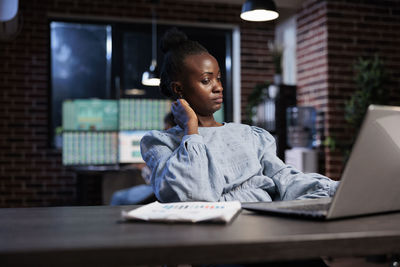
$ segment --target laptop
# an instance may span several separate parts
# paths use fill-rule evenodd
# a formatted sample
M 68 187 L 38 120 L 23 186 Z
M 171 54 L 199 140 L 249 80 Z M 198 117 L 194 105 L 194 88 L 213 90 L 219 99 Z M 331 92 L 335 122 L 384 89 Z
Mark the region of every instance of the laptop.
M 312 219 L 327 220 L 364 215 L 389 212 L 400 210 L 400 107 L 388 106 L 370 105 L 348 161 L 343 172 L 339 186 L 333 198 L 327 198 L 272 202 L 242 203 L 242 209 L 265 213 L 290 216 L 299 216 Z

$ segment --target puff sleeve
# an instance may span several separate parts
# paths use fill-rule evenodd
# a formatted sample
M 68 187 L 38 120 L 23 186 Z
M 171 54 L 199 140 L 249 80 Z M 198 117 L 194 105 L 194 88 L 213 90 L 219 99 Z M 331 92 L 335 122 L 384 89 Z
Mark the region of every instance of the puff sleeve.
M 262 166 L 264 175 L 271 178 L 275 185 L 276 194 L 274 200 L 289 200 L 311 198 L 331 197 L 335 192 L 339 182 L 331 180 L 332 179 L 316 173 L 303 173 L 291 166 L 287 165 L 276 156 L 276 145 L 274 137 L 269 133 L 263 129 L 253 126 L 252 129 L 254 140 L 254 144 L 257 148 L 258 158 Z
M 144 136 L 141 141 L 141 151 L 143 159 L 152 171 L 150 180 L 157 199 L 163 202 L 188 201 L 217 201 L 224 187 L 218 179 L 213 179 L 212 174 L 216 172 L 216 168 L 209 160 L 208 152 L 201 135 L 196 134 L 183 136 L 180 142 L 174 142 L 165 132 L 159 131 L 152 131 Z

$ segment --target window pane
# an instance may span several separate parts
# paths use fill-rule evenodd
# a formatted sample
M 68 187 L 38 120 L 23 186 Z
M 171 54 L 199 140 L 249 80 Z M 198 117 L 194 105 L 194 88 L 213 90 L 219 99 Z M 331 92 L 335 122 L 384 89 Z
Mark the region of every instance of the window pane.
M 111 27 L 106 25 L 97 25 L 60 22 L 51 22 L 51 75 L 52 97 L 52 129 L 61 126 L 61 113 L 62 101 L 67 99 L 86 98 L 110 98 L 110 88 L 111 39 Z
M 137 98 L 151 98 L 155 99 L 164 97 L 160 94 L 158 86 L 144 86 L 141 81 L 143 72 L 148 70 L 150 66 L 152 58 L 152 37 L 150 32 L 141 29 L 136 31 L 124 31 L 122 36 L 123 44 L 123 58 L 122 56 L 123 64 L 123 84 L 124 90 L 123 94 L 128 94 L 136 89 L 137 90 L 136 95 L 132 95 Z M 157 60 L 159 65 L 161 60 Z

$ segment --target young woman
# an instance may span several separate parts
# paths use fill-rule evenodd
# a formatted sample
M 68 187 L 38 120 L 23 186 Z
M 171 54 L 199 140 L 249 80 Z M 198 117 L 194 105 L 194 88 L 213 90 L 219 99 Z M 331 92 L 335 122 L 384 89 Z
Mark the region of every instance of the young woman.
M 285 200 L 325 197 L 332 196 L 337 188 L 338 183 L 324 176 L 317 174 L 304 174 L 285 164 L 276 156 L 276 147 L 274 138 L 265 130 L 257 127 L 234 123 L 221 124 L 215 121 L 213 113 L 221 108 L 223 100 L 223 88 L 221 82 L 221 73 L 216 59 L 202 46 L 198 43 L 187 39 L 186 35 L 176 30 L 167 32 L 163 39 L 162 48 L 165 55 L 161 73 L 161 82 L 160 87 L 163 94 L 175 100 L 171 109 L 178 125 L 166 131 L 151 131 L 141 140 L 141 151 L 143 158 L 151 170 L 151 184 L 158 200 L 162 202 L 187 201 L 223 201 L 238 200 L 242 202 Z

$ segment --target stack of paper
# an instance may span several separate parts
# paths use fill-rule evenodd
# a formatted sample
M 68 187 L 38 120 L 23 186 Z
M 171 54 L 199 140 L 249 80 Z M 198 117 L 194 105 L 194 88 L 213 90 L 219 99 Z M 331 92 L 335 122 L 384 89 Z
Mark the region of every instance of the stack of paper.
M 230 222 L 233 218 L 241 209 L 241 205 L 239 201 L 232 201 L 228 202 L 187 202 L 165 203 L 154 202 L 130 211 L 123 211 L 122 214 L 123 219 L 128 220 L 142 220 L 147 221 L 170 222 L 204 222 L 208 221 L 213 222 L 221 222 L 226 223 Z

